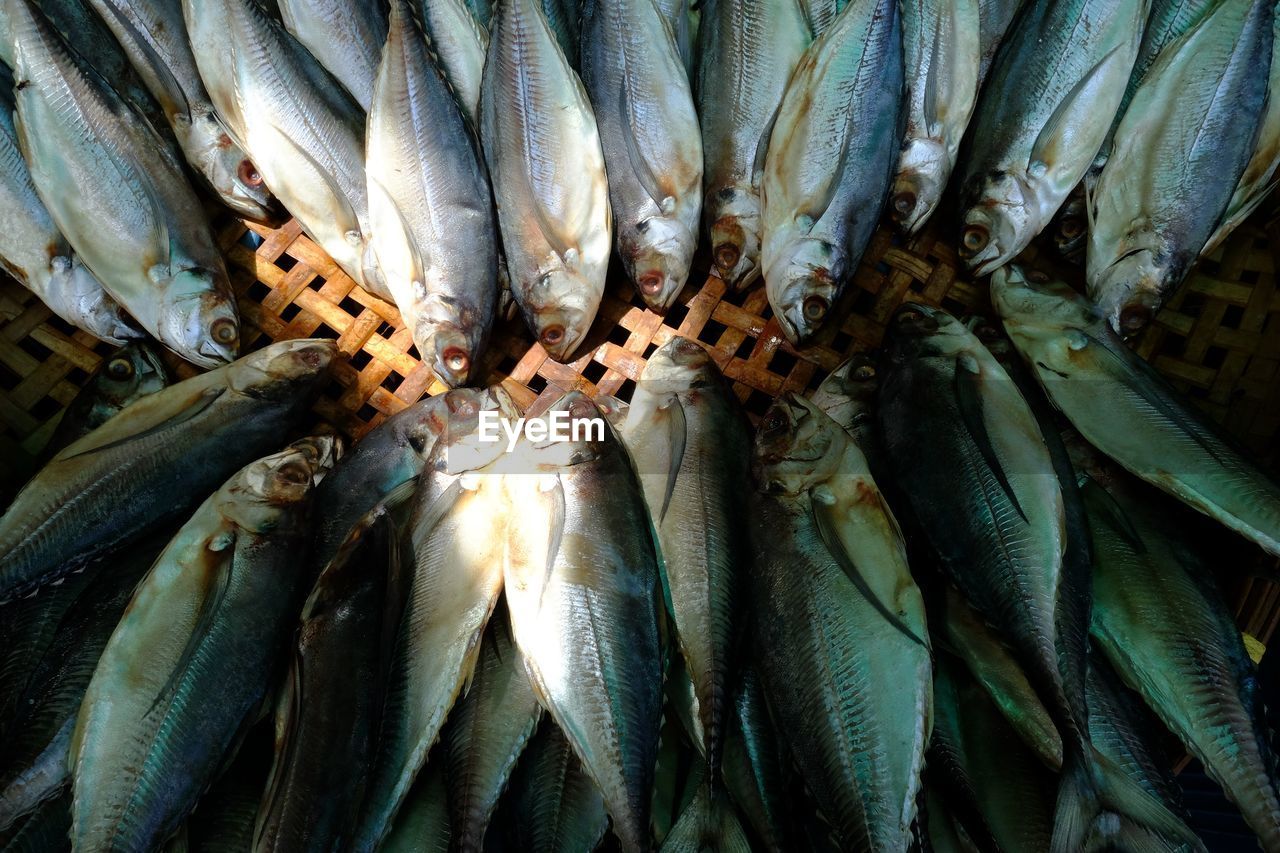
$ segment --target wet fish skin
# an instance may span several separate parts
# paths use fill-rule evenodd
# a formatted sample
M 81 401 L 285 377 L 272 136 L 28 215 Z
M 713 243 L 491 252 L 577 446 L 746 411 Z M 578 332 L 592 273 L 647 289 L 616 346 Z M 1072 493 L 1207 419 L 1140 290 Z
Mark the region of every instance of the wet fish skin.
M 992 277 L 992 299 L 1012 340 L 1056 407 L 1063 412 L 1085 439 L 1133 473 L 1261 545 L 1268 553 L 1280 554 L 1280 486 L 1250 462 L 1152 368 L 1126 348 L 1099 310 L 1065 284 L 1051 279 L 1041 271 L 1010 266 Z
M 512 295 L 533 335 L 554 359 L 566 361 L 587 335 L 603 293 L 613 237 L 613 220 L 597 121 L 580 80 L 569 64 L 536 0 L 500 0 L 490 26 L 490 42 L 482 80 L 480 135 L 493 186 Z
M 1143 79 L 1115 133 L 1115 143 L 1092 193 L 1087 264 L 1088 291 L 1114 328 L 1130 335 L 1145 327 L 1189 270 L 1226 211 L 1236 185 L 1251 159 L 1265 107 L 1273 42 L 1274 9 L 1264 0 L 1232 0 L 1218 4 L 1194 27 L 1166 47 Z
M 297 555 L 307 536 L 307 513 L 314 481 L 333 460 L 334 440 L 326 437 L 299 441 L 286 450 L 249 464 L 197 509 L 139 585 L 122 620 L 108 642 L 87 690 L 71 743 L 74 799 L 72 837 L 76 850 L 151 849 L 169 837 L 189 813 L 239 739 L 270 685 L 275 661 L 287 640 L 301 593 L 302 562 Z
M 11 79 L 9 88 L 0 94 L 0 209 L 5 215 L 6 228 L 0 235 L 0 266 L 39 297 L 59 317 L 101 339 L 119 345 L 130 339 L 141 337 L 143 333 L 119 304 L 107 294 L 102 285 L 83 265 L 59 231 L 38 193 L 22 153 L 13 117 L 13 92 Z
M 451 848 L 452 830 L 450 824 L 447 803 L 447 788 L 442 760 L 429 760 L 415 782 L 390 834 L 381 849 L 385 853 L 448 853 Z
M 991 66 L 1009 28 L 1024 4 L 1024 0 L 980 0 L 979 5 L 980 35 L 980 61 L 978 83 L 979 91 L 985 81 Z
M 1084 489 L 1096 551 L 1093 638 L 1125 683 L 1142 694 L 1148 705 L 1202 763 L 1242 812 L 1264 849 L 1280 849 L 1280 790 L 1270 749 L 1257 678 L 1233 620 L 1196 546 L 1150 502 L 1149 496 L 1138 497 L 1129 485 L 1113 483 L 1107 492 L 1091 480 Z
M 522 508 L 509 533 L 508 556 L 504 571 L 514 636 L 538 700 L 563 731 L 588 774 L 600 790 L 622 849 L 631 852 L 650 848 L 649 817 L 660 722 L 663 665 L 659 645 L 659 588 L 657 556 L 640 486 L 622 446 L 588 397 L 573 391 L 553 404 L 549 412 L 567 412 L 570 421 L 601 424 L 603 435 L 580 434 L 579 440 L 535 446 L 527 439 L 509 459 L 514 469 L 505 476 L 508 504 Z M 602 526 L 613 533 L 607 542 L 595 534 Z
M 658 540 L 665 588 L 669 594 L 678 645 L 693 680 L 697 721 L 694 740 L 704 755 L 711 778 L 718 778 L 732 703 L 732 691 L 741 627 L 743 567 L 748 561 L 746 527 L 751 437 L 739 404 L 707 350 L 695 341 L 675 335 L 649 358 L 639 378 L 626 419 L 619 432 L 633 458 Z
M 387 509 L 381 505 L 363 519 L 322 572 L 304 603 L 275 715 L 275 759 L 253 830 L 255 849 L 328 851 L 345 847 L 359 805 L 375 744 L 385 684 L 385 663 L 391 652 L 392 628 L 385 623 L 399 615 L 395 600 L 399 566 L 398 530 Z
M 303 340 L 275 343 L 228 366 L 184 381 L 134 403 L 94 432 L 65 448 L 22 489 L 0 522 L 0 600 L 24 596 L 77 571 L 132 542 L 147 531 L 177 519 L 248 458 L 277 446 L 282 432 L 298 422 L 326 377 L 337 348 L 330 340 Z
M 1005 36 L 1005 45 L 991 67 L 971 122 L 973 143 L 962 163 L 959 198 L 963 221 L 959 254 L 975 275 L 985 275 L 1012 259 L 1044 228 L 1086 172 L 1109 130 L 1140 45 L 1150 0 L 1030 0 Z
M 811 397 L 811 401 L 845 430 L 867 458 L 874 474 L 882 457 L 879 447 L 880 439 L 876 422 L 875 402 L 879 384 L 875 358 L 865 353 L 857 353 L 836 367 L 823 381 Z
M 889 204 L 889 216 L 906 234 L 918 233 L 937 208 L 956 162 L 960 144 L 976 104 L 981 61 L 981 3 L 977 0 L 910 0 L 901 5 L 907 99 L 906 131 Z
M 541 719 L 541 708 L 526 675 L 513 639 L 505 607 L 500 607 L 488 625 L 470 688 L 451 714 L 444 739 L 449 783 L 448 797 L 454 850 L 479 851 L 486 847 L 486 831 L 513 769 Z
M 598 847 L 608 828 L 608 816 L 600 793 L 583 768 L 562 732 L 550 719 L 544 719 L 514 771 L 506 801 L 510 810 L 510 846 L 515 849 L 549 853 L 573 853 Z
M 444 384 L 452 388 L 467 384 L 486 344 L 497 308 L 497 227 L 487 172 L 476 140 L 442 71 L 437 69 L 430 45 L 416 22 L 411 0 L 393 0 L 390 32 L 376 79 L 366 135 L 368 192 L 370 201 L 371 253 L 410 330 L 421 357 Z
M 349 3 L 338 0 L 279 0 L 280 15 L 285 28 L 332 74 L 367 112 L 371 107 L 375 77 L 388 31 L 387 3 L 382 0 L 363 0 L 357 3 Z
M 144 342 L 135 342 L 126 345 L 104 360 L 99 370 L 81 390 L 67 407 L 55 433 L 42 452 L 50 456 L 99 427 L 133 402 L 162 390 L 170 385 L 169 372 L 159 354 L 151 345 Z
M 791 75 L 812 38 L 799 0 L 709 0 L 703 5 L 699 39 L 696 97 L 702 133 L 704 160 L 704 224 L 710 236 L 712 256 L 718 274 L 730 288 L 745 289 L 760 278 L 761 218 L 761 182 L 768 134 Z
M 623 267 L 647 306 L 660 313 L 670 307 L 686 283 L 698 238 L 702 204 L 703 152 L 700 129 L 689 81 L 671 32 L 658 7 L 648 0 L 589 0 L 582 6 L 580 40 L 582 81 L 594 107 L 608 172 L 608 190 L 616 226 L 616 245 Z
M 241 853 L 252 849 L 254 824 L 271 765 L 272 753 L 272 734 L 269 723 L 262 722 L 249 731 L 230 765 L 201 797 L 196 810 L 183 826 L 174 841 L 184 840 L 191 853 Z M 168 853 L 181 853 L 171 849 Z
M 689 0 L 654 0 L 656 6 L 667 23 L 677 49 L 678 54 L 686 71 L 689 82 L 693 84 L 698 61 L 697 48 L 700 32 L 701 9 Z
M 195 64 L 182 13 L 181 0 L 87 0 L 120 43 L 138 75 L 159 104 L 187 160 L 226 205 L 240 215 L 259 221 L 274 219 L 277 213 L 274 199 L 257 174 L 256 168 L 232 139 L 214 109 Z
M 149 332 L 181 356 L 202 367 L 212 368 L 235 359 L 239 340 L 239 319 L 224 262 L 215 244 L 199 202 L 175 158 L 146 121 L 122 102 L 113 90 L 74 59 L 54 29 L 29 0 L 5 0 L 14 47 L 18 138 L 34 183 L 54 222 L 107 292 Z
M 367 265 L 366 251 L 369 232 L 364 139 L 366 113 L 311 54 L 254 0 L 183 0 L 184 15 L 200 76 L 219 115 L 256 166 L 261 178 L 305 231 L 357 284 L 390 301 L 391 293 Z
M 789 393 L 780 397 L 762 419 L 752 456 L 756 488 L 751 541 L 758 555 L 752 567 L 750 601 L 757 615 L 756 650 L 762 685 L 784 741 L 842 849 L 907 849 L 926 748 L 932 725 L 932 678 L 923 602 L 907 568 L 904 544 L 895 521 L 866 468 L 865 459 L 844 430 L 809 401 Z
M 809 46 L 789 83 L 771 133 L 763 178 L 763 229 L 762 268 L 770 304 L 784 334 L 795 345 L 809 341 L 825 321 L 855 269 L 875 227 L 888 192 L 900 148 L 904 111 L 904 78 L 900 14 L 892 0 L 858 0 Z
M 479 104 L 483 72 L 489 40 L 488 30 L 473 14 L 465 0 L 416 0 L 415 5 L 420 11 L 422 24 L 441 71 L 445 74 L 467 119 L 473 128 L 479 128 Z
M 6 837 L 0 834 L 0 849 L 7 853 L 70 853 L 72 848 L 68 837 L 71 824 L 71 795 L 69 791 L 65 791 L 57 797 L 47 802 L 27 817 Z
M 739 684 L 735 692 L 734 709 L 726 737 L 723 774 L 727 790 L 756 834 L 770 851 L 784 851 L 795 830 L 790 813 L 788 764 L 772 721 L 756 667 L 744 663 L 739 669 Z
M 541 8 L 570 66 L 576 70 L 579 66 L 580 53 L 579 36 L 579 4 L 574 0 L 542 0 Z
M 813 35 L 816 38 L 822 35 L 837 18 L 839 14 L 848 4 L 847 0 L 801 0 L 801 4 Z

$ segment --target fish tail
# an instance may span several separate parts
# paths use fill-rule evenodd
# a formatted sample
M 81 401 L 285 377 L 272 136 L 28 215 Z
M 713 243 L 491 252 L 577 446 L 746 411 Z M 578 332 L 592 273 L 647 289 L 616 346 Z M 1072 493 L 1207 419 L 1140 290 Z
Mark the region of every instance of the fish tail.
M 708 781 L 703 783 L 669 834 L 662 846 L 662 853 L 701 853 L 705 851 L 716 851 L 720 853 L 750 853 L 752 848 L 735 810 L 720 786 L 712 787 Z
M 1189 853 L 1206 849 L 1193 832 L 1161 802 L 1143 789 L 1104 756 L 1094 752 L 1091 758 L 1082 753 L 1066 756 L 1058 794 L 1051 848 L 1052 853 L 1087 853 L 1091 851 L 1114 850 L 1129 853 L 1156 853 L 1173 850 Z

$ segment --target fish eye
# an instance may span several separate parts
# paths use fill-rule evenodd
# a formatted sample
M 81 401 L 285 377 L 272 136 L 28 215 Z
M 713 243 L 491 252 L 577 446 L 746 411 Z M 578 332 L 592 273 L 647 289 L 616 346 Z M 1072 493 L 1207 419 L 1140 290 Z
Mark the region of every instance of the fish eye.
M 900 325 L 906 325 L 915 323 L 920 321 L 924 318 L 924 314 L 920 311 L 914 308 L 906 308 L 898 312 L 894 322 Z
M 470 358 L 466 351 L 459 347 L 452 346 L 446 348 L 442 354 L 442 358 L 445 365 L 450 371 L 460 374 L 464 373 L 470 368 Z
M 307 466 L 297 462 L 291 462 L 285 464 L 278 468 L 276 476 L 278 481 L 289 484 L 300 485 L 308 483 L 311 479 L 311 472 Z
M 990 234 L 986 226 L 972 224 L 965 227 L 961 238 L 962 248 L 969 253 L 977 253 L 986 247 L 990 240 Z
M 1119 320 L 1121 330 L 1127 334 L 1137 333 L 1146 327 L 1151 319 L 1151 311 L 1146 305 L 1131 305 L 1122 310 Z
M 1050 278 L 1048 274 L 1041 270 L 1029 270 L 1026 274 L 1027 281 L 1039 284 L 1044 284 L 1049 282 Z
M 1073 216 L 1063 218 L 1060 224 L 1059 229 L 1059 233 L 1062 238 L 1068 240 L 1073 240 L 1080 236 L 1084 233 L 1084 222 L 1080 217 Z
M 113 358 L 105 367 L 106 374 L 113 379 L 123 381 L 131 378 L 134 374 L 134 367 L 131 361 L 126 358 Z
M 817 322 L 824 318 L 829 310 L 830 304 L 824 297 L 813 295 L 805 299 L 802 308 L 805 319 L 811 322 Z
M 864 364 L 857 367 L 853 372 L 852 378 L 860 382 L 865 382 L 873 380 L 876 375 L 876 370 L 872 365 Z
M 715 255 L 716 265 L 723 270 L 730 270 L 736 266 L 741 256 L 738 247 L 730 243 L 724 243 L 715 249 Z
M 238 176 L 240 181 L 247 186 L 253 189 L 257 189 L 263 186 L 264 180 L 256 166 L 251 160 L 246 159 L 240 162 L 238 170 Z
M 565 335 L 565 331 L 563 327 L 559 325 L 552 325 L 544 329 L 540 336 L 540 340 L 543 345 L 547 347 L 554 347 L 560 344 L 564 339 Z
M 235 321 L 227 318 L 223 318 L 215 321 L 210 328 L 210 334 L 213 340 L 219 344 L 228 345 L 235 342 L 238 337 L 238 329 Z
M 594 417 L 596 413 L 596 406 L 588 400 L 580 399 L 572 403 L 569 408 L 569 414 L 572 420 L 576 420 L 589 419 Z
M 915 193 L 908 191 L 904 191 L 895 195 L 891 201 L 892 209 L 892 216 L 899 219 L 904 218 L 910 214 L 914 209 L 917 203 L 917 197 Z

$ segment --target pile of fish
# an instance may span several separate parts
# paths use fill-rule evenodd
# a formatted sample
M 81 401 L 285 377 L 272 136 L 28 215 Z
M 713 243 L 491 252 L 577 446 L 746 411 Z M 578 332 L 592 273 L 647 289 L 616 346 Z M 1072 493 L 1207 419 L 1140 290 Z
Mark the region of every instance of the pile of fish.
M 126 346 L 85 389 L 48 459 L 0 520 L 0 849 L 7 851 L 593 850 L 606 840 L 626 851 L 769 850 L 1199 851 L 1165 748 L 1180 741 L 1235 804 L 1265 851 L 1280 851 L 1280 779 L 1251 658 L 1217 587 L 1203 526 L 1215 521 L 1280 555 L 1280 490 L 1131 352 L 1088 299 L 1037 270 L 1008 265 L 993 276 L 993 302 L 1005 329 L 910 303 L 895 313 L 878 360 L 859 355 L 834 371 L 810 399 L 784 393 L 753 429 L 708 350 L 676 335 L 650 356 L 629 401 L 570 392 L 522 415 L 502 387 L 448 390 L 389 417 L 349 450 L 324 430 L 294 440 L 337 355 L 332 341 L 279 342 L 176 385 L 146 344 Z
M 512 306 L 550 357 L 566 362 L 588 341 L 614 253 L 645 306 L 664 313 L 683 290 L 704 234 L 717 275 L 732 289 L 764 281 L 773 314 L 792 345 L 804 345 L 829 323 L 885 209 L 906 235 L 919 231 L 939 209 L 954 206 L 960 255 L 979 276 L 1001 269 L 1047 227 L 1068 253 L 1086 248 L 1089 295 L 1123 334 L 1143 329 L 1199 256 L 1217 246 L 1268 195 L 1280 164 L 1280 98 L 1272 98 L 1276 18 L 1269 0 L 715 0 L 276 0 L 3 0 L 0 4 L 0 56 L 13 78 L 0 80 L 0 206 L 11 225 L 0 238 L 3 265 L 64 320 L 108 342 L 152 337 L 202 368 L 228 363 L 238 354 L 239 318 L 224 263 L 196 189 L 208 190 L 240 216 L 269 221 L 285 209 L 354 282 L 397 305 L 423 360 L 448 388 L 473 382 L 497 314 Z

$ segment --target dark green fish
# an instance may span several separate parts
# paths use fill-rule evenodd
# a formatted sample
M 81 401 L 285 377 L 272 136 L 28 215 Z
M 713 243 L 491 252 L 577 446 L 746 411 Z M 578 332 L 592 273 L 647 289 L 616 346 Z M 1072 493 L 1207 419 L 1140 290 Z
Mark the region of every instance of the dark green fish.
M 332 341 L 315 339 L 278 342 L 228 365 L 177 384 L 136 402 L 98 429 L 64 449 L 24 487 L 0 521 L 0 601 L 23 596 L 76 572 L 169 522 L 179 520 L 246 461 L 279 446 L 280 438 L 304 416 L 338 350 Z
M 596 849 L 608 828 L 608 817 L 601 794 L 585 771 L 560 729 L 549 718 L 544 721 L 524 752 L 513 774 L 508 797 L 510 842 L 511 849 L 536 853 L 579 853 Z
M 71 808 L 72 798 L 70 790 L 64 790 L 60 795 L 47 801 L 12 828 L 9 834 L 0 833 L 0 853 L 70 853 Z
M 78 851 L 143 850 L 157 847 L 177 830 L 233 750 L 263 701 L 294 622 L 305 588 L 299 582 L 306 566 L 300 555 L 308 534 L 307 515 L 314 482 L 331 463 L 336 449 L 334 439 L 322 437 L 300 441 L 285 450 L 247 465 L 198 508 L 145 576 L 100 658 L 84 699 L 70 747 L 74 778 L 73 839 Z
M 739 683 L 735 694 L 733 711 L 727 732 L 722 773 L 727 790 L 745 819 L 768 851 L 784 851 L 796 832 L 790 811 L 791 781 L 788 762 L 771 718 L 757 671 L 754 666 L 744 665 L 739 668 Z
M 184 826 L 185 842 L 190 853 L 245 853 L 253 848 L 255 822 L 271 766 L 273 754 L 273 737 L 270 722 L 262 722 L 250 731 L 232 763 L 201 798 L 195 811 Z
M 447 802 L 447 788 L 443 761 L 435 759 L 444 757 L 433 754 L 432 759 L 418 776 L 397 816 L 393 829 L 380 849 L 384 853 L 448 853 L 451 849 L 451 830 Z
M 169 374 L 157 350 L 146 342 L 134 342 L 125 345 L 103 361 L 98 372 L 80 391 L 64 411 L 58 427 L 43 452 L 50 456 L 99 427 L 133 402 L 162 390 L 170 384 Z

